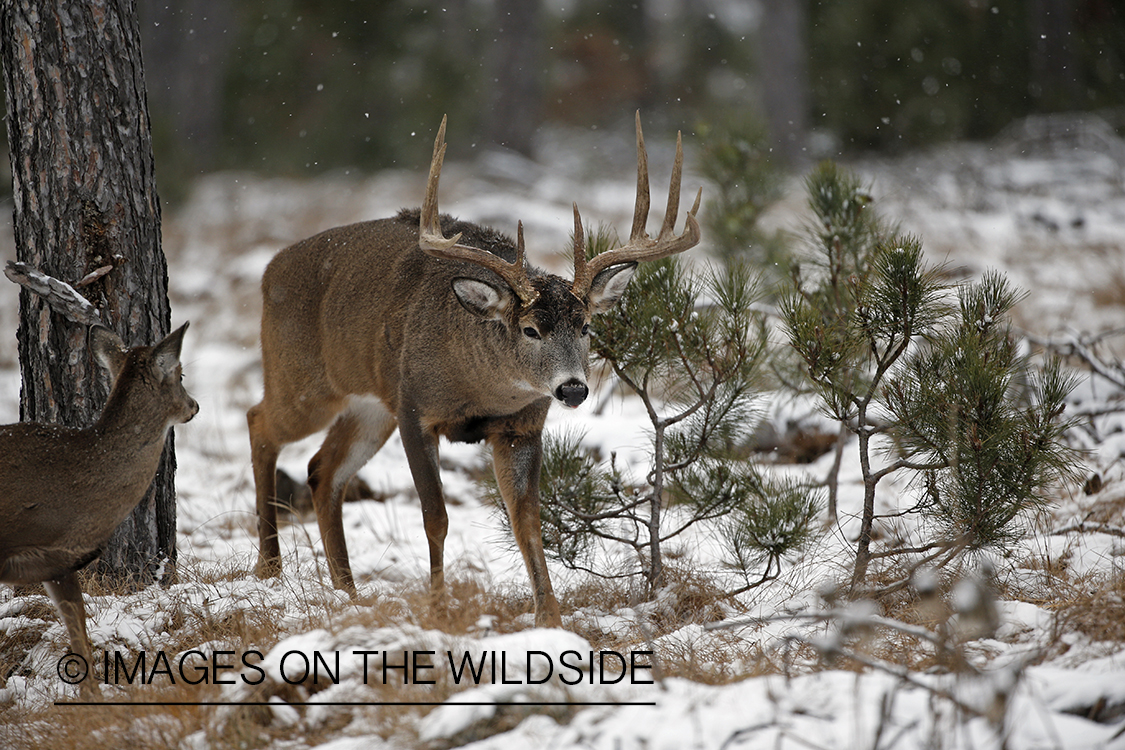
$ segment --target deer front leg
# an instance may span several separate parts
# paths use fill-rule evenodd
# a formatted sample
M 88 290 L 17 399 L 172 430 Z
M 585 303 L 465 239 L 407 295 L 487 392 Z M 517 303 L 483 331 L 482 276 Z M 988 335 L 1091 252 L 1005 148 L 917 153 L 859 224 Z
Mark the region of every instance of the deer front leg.
M 71 651 L 84 659 L 90 671 L 81 684 L 82 693 L 89 695 L 93 692 L 94 677 L 93 672 L 92 654 L 86 628 L 86 617 L 81 587 L 76 572 L 72 571 L 52 580 L 43 582 L 46 592 L 55 605 L 68 632 L 71 644 Z
M 523 557 L 533 589 L 536 627 L 561 627 L 561 615 L 550 580 L 543 549 L 541 525 L 539 488 L 542 453 L 541 434 L 519 435 L 498 435 L 491 439 L 494 468 L 500 491 L 508 511 L 514 536 Z
M 405 401 L 399 411 L 399 431 L 421 504 L 424 526 L 429 547 L 431 600 L 435 609 L 440 609 L 444 599 L 444 543 L 448 528 L 448 516 L 445 506 L 440 473 L 437 435 L 419 422 L 416 410 Z

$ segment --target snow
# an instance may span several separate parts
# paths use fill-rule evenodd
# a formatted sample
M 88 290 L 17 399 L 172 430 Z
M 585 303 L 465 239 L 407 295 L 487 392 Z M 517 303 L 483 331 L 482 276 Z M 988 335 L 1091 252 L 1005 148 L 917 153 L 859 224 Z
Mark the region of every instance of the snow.
M 1100 417 L 1088 436 L 1090 469 L 1100 471 L 1107 487 L 1091 498 L 1074 488 L 1028 539 L 996 562 L 995 578 L 1010 583 L 995 608 L 999 626 L 968 651 L 981 675 L 920 669 L 903 674 L 824 663 L 800 648 L 801 643 L 847 640 L 818 618 L 834 585 L 847 577 L 862 493 L 852 443 L 840 476 L 840 527 L 830 530 L 803 559 L 786 561 L 783 577 L 726 605 L 722 628 L 693 622 L 651 638 L 636 635 L 674 610 L 671 594 L 614 608 L 584 606 L 566 617 L 564 630 L 527 629 L 497 634 L 495 616 L 485 615 L 464 635 L 401 624 L 358 626 L 339 613 L 394 605 L 429 574 L 425 533 L 403 448 L 396 434 L 360 474 L 384 500 L 345 504 L 344 525 L 361 599 L 355 604 L 329 586 L 316 521 L 289 524 L 282 529 L 283 577 L 263 582 L 251 576 L 257 542 L 245 412 L 261 395 L 257 284 L 275 250 L 330 226 L 386 215 L 421 198 L 423 174 L 390 172 L 363 179 L 339 176 L 299 182 L 222 173 L 200 179 L 186 204 L 164 215 L 174 322 L 193 321 L 184 347 L 185 383 L 202 408 L 193 422 L 177 428 L 181 583 L 120 596 L 85 595 L 94 650 L 155 653 L 167 647 L 169 661 L 222 660 L 232 647 L 261 655 L 224 672 L 223 701 L 267 701 L 272 724 L 264 746 L 332 749 L 455 745 L 477 750 L 533 747 L 630 749 L 681 748 L 1125 748 L 1121 717 L 1101 723 L 1085 717 L 1093 705 L 1125 705 L 1125 644 L 1095 642 L 1080 632 L 1057 633 L 1056 609 L 1069 593 L 1026 559 L 1065 560 L 1072 580 L 1121 575 L 1125 541 L 1108 533 L 1046 534 L 1088 516 L 1090 505 L 1124 495 L 1125 417 Z M 1018 325 L 1043 336 L 1065 329 L 1092 331 L 1121 323 L 1125 300 L 1105 301 L 1114 273 L 1125 274 L 1125 152 L 1116 141 L 1078 142 L 1064 149 L 1014 136 L 991 144 L 959 144 L 900 158 L 858 162 L 883 215 L 924 238 L 926 257 L 972 277 L 996 267 L 1033 294 L 1019 309 Z M 581 157 L 582 141 L 552 139 L 544 168 L 520 172 L 507 164 L 447 164 L 442 183 L 442 209 L 510 231 L 523 219 L 533 262 L 565 274 L 572 201 L 577 198 L 588 225 L 610 224 L 623 232 L 632 212 L 631 170 L 603 171 L 628 159 Z M 472 477 L 487 462 L 479 446 L 442 445 L 443 480 L 449 501 L 448 577 L 471 576 L 487 588 L 528 590 L 522 562 Z M 36 632 L 0 692 L 0 710 L 42 710 L 77 693 L 59 682 L 53 670 L 68 638 L 42 597 L 18 597 L 0 589 L 0 639 Z M 615 460 L 627 477 L 643 478 L 651 453 L 644 407 L 604 382 L 580 410 L 552 409 L 549 430 L 583 432 L 586 445 Z M 715 685 L 646 671 L 599 673 L 588 657 L 577 671 L 559 669 L 564 652 L 596 656 L 595 633 L 622 643 L 621 654 L 691 655 L 701 672 L 738 677 Z M 333 705 L 395 700 L 375 676 L 400 679 L 403 654 L 434 653 L 420 672 L 441 684 L 409 686 L 440 698 L 433 710 Z M 277 642 L 232 644 L 219 635 L 169 647 L 186 622 L 226 622 L 233 618 L 267 622 L 282 634 Z M 706 528 L 675 544 L 697 570 L 725 581 L 731 575 Z M 763 401 L 762 414 L 780 430 L 792 419 L 835 431 L 808 401 L 786 397 Z M 0 422 L 17 419 L 19 379 L 14 346 L 0 348 Z M 502 655 L 506 663 L 474 684 L 455 685 L 447 655 Z M 285 654 L 323 655 L 336 671 L 329 683 L 281 689 L 300 665 Z M 800 226 L 801 186 L 797 182 L 766 220 L 789 230 Z M 208 713 L 208 728 L 187 735 L 181 748 L 210 747 L 210 733 L 239 718 L 225 705 Z M 318 435 L 286 449 L 280 466 L 299 478 L 320 443 Z M 879 512 L 895 510 L 910 487 L 893 477 L 880 485 Z M 11 284 L 0 286 L 0 324 L 14 332 L 16 292 Z M 831 627 L 862 630 L 874 622 L 874 612 L 859 605 Z M 965 613 L 976 608 L 983 589 L 965 583 L 951 604 Z M 552 565 L 552 579 L 562 592 L 581 584 L 583 575 Z M 1111 391 L 1104 382 L 1083 385 L 1083 397 L 1098 404 Z M 822 477 L 831 455 L 808 466 L 776 469 Z M 652 138 L 654 180 L 669 147 Z M 399 734 L 389 738 L 380 720 L 398 710 Z M 1006 701 L 1006 711 L 988 714 L 995 701 Z M 699 183 L 689 171 L 685 192 Z M 705 249 L 686 261 L 704 263 Z M 164 736 L 157 720 L 149 736 Z

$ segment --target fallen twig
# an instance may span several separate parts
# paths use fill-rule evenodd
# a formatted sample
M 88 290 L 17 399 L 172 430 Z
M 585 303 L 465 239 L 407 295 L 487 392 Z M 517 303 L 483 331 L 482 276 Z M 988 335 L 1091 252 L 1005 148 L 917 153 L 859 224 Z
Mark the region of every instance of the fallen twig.
M 1079 522 L 1051 531 L 1050 535 L 1059 535 L 1076 532 L 1079 533 L 1102 533 L 1113 536 L 1125 538 L 1125 529 L 1104 524 L 1094 524 L 1083 522 Z

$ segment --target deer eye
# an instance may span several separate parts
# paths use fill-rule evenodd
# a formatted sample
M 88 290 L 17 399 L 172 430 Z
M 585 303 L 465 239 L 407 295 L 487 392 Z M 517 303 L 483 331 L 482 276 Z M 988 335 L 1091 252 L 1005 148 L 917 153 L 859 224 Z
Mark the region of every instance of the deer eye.
M 538 330 L 533 327 L 529 326 L 523 329 L 524 333 L 527 337 L 538 340 L 542 338 Z
M 585 336 L 589 334 L 589 323 L 585 323 L 582 328 L 581 331 L 581 336 Z

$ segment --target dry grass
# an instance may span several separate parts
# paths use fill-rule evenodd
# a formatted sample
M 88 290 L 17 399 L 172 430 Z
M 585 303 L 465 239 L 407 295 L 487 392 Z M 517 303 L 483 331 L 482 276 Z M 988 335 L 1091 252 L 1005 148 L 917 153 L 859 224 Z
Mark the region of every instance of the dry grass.
M 1057 615 L 1059 624 L 1057 629 L 1060 634 L 1075 632 L 1081 633 L 1093 641 L 1120 643 L 1125 642 L 1125 576 L 1119 571 L 1111 575 L 1100 575 L 1087 579 L 1086 584 L 1066 599 L 1050 607 Z M 1066 650 L 1064 643 L 1062 651 Z
M 767 674 L 775 674 L 785 672 L 785 665 L 777 655 L 767 652 L 759 641 L 749 640 L 740 635 L 719 632 L 699 641 L 665 644 L 659 654 L 661 677 L 678 677 L 709 685 L 724 685 Z

